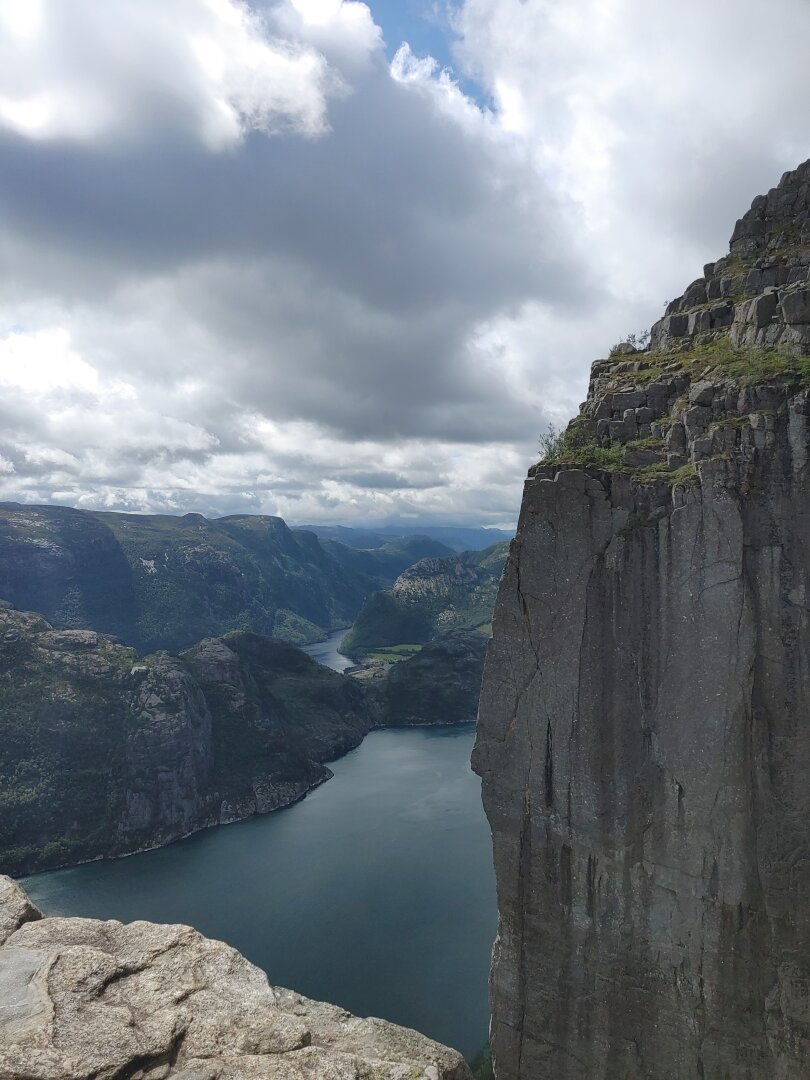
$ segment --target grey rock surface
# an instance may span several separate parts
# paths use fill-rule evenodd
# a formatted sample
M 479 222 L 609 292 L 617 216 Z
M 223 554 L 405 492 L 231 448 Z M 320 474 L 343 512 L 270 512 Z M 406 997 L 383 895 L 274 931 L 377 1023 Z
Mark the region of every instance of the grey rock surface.
M 672 313 L 630 370 L 625 355 L 596 363 L 583 416 L 603 415 L 606 401 L 617 424 L 629 393 L 640 392 L 682 465 L 678 471 L 587 463 L 540 463 L 527 479 L 518 530 L 504 571 L 486 663 L 474 760 L 493 833 L 499 912 L 492 976 L 492 1043 L 498 1080 L 804 1080 L 810 1073 L 810 481 L 810 371 L 794 358 L 810 353 L 792 318 L 803 318 L 810 254 L 810 163 L 758 200 L 735 229 L 731 256 L 707 267 L 707 273 L 733 279 L 723 293 L 741 297 L 754 270 L 756 287 L 779 287 L 780 306 L 765 301 L 746 307 L 746 319 L 718 332 L 743 349 L 726 367 L 692 341 L 682 361 L 671 354 Z M 695 282 L 674 309 L 703 302 Z M 603 452 L 613 444 L 611 430 L 601 435 Z
M 461 1055 L 417 1033 L 375 1018 L 360 1019 L 332 1005 L 308 1000 L 291 991 L 270 986 L 265 975 L 226 944 L 206 939 L 190 927 L 63 918 L 40 919 L 20 888 L 9 879 L 0 877 L 0 927 L 16 927 L 0 948 L 0 1076 L 5 1080 L 316 1080 L 472 1080 Z

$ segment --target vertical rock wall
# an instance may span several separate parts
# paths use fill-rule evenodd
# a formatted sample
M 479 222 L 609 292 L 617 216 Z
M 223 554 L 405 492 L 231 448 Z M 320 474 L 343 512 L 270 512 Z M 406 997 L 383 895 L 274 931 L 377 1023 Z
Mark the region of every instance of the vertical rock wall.
M 808 295 L 810 166 L 804 165 L 759 201 L 736 228 L 731 257 L 710 266 L 653 331 L 653 347 L 640 354 L 627 347 L 595 366 L 589 397 L 561 443 L 557 460 L 534 468 L 527 480 L 518 530 L 502 582 L 485 672 L 475 759 L 493 832 L 500 921 L 492 972 L 493 1046 L 498 1080 L 799 1080 L 810 1075 L 810 505 L 808 402 L 810 319 L 790 321 Z M 712 326 L 710 312 L 722 280 L 730 311 L 723 325 Z M 768 325 L 753 326 L 763 275 L 768 281 Z

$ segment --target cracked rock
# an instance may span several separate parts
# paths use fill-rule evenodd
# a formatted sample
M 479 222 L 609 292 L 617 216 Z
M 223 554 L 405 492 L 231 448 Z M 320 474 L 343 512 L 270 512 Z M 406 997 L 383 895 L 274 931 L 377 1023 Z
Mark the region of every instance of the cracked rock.
M 417 1033 L 374 1018 L 360 1019 L 336 1007 L 304 998 L 291 991 L 270 986 L 265 975 L 225 943 L 208 940 L 189 927 L 81 919 L 41 918 L 20 887 L 8 878 L 0 876 L 0 930 L 7 935 L 0 951 L 0 1077 L 4 1080 L 95 1080 L 125 1077 L 129 1080 L 398 1080 L 472 1080 L 462 1055 Z

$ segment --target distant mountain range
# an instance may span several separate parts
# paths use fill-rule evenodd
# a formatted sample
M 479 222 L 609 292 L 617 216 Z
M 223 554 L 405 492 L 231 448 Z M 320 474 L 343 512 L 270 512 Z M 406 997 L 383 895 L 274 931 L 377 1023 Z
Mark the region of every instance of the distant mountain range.
M 299 527 L 322 537 L 337 540 L 349 546 L 369 549 L 379 547 L 393 539 L 400 541 L 418 536 L 431 538 L 440 542 L 456 552 L 483 550 L 498 542 L 512 540 L 514 532 L 494 528 L 476 527 L 422 525 L 410 527 L 398 525 L 363 529 L 340 526 L 307 525 Z
M 20 609 L 37 611 L 58 627 L 87 628 L 110 634 L 143 651 L 183 649 L 205 636 L 218 636 L 231 631 L 254 631 L 299 644 L 317 641 L 332 630 L 350 625 L 370 593 L 390 585 L 405 568 L 422 558 L 450 555 L 450 548 L 435 539 L 417 535 L 384 538 L 369 551 L 326 537 L 321 542 L 311 531 L 290 529 L 281 518 L 264 516 L 233 516 L 210 520 L 196 513 L 183 516 L 125 514 L 0 502 L 0 596 Z

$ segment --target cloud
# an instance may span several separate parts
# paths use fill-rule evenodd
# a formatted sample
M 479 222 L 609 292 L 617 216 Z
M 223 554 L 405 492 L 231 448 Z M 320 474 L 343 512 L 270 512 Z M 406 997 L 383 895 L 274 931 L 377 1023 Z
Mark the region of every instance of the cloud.
M 497 523 L 515 519 L 522 477 L 547 423 L 563 423 L 584 396 L 588 364 L 628 331 L 641 329 L 723 247 L 735 219 L 753 198 L 808 153 L 804 49 L 810 13 L 803 0 L 774 0 L 766 52 L 749 28 L 760 17 L 751 0 L 646 4 L 639 0 L 468 0 L 455 10 L 455 67 L 481 91 L 473 101 L 438 63 L 402 46 L 389 64 L 370 5 L 329 0 L 164 0 L 158 8 L 131 0 L 7 3 L 0 10 L 0 211 L 0 497 L 139 509 L 277 512 L 297 521 L 369 521 L 400 517 Z
M 67 140 L 90 144 L 152 140 L 160 133 L 175 131 L 219 150 L 240 141 L 248 131 L 274 132 L 288 128 L 311 136 L 325 131 L 326 97 L 340 87 L 340 80 L 329 73 L 323 57 L 311 47 L 269 33 L 259 15 L 235 0 L 173 0 L 156 8 L 125 0 L 107 0 L 102 7 L 91 0 L 72 0 L 69 6 L 56 0 L 7 0 L 0 12 L 0 125 L 27 138 L 44 141 Z
M 532 146 L 537 165 L 578 203 L 587 235 L 615 290 L 642 295 L 670 280 L 678 289 L 687 258 L 698 271 L 703 262 L 722 253 L 734 223 L 756 194 L 775 185 L 784 169 L 795 167 L 810 150 L 810 120 L 804 103 L 810 84 L 802 42 L 810 32 L 810 8 L 804 0 L 777 0 L 769 9 L 767 48 L 754 28 L 762 22 L 762 7 L 753 0 L 687 0 L 650 4 L 642 0 L 584 0 L 574 5 L 558 0 L 468 0 L 455 13 L 459 55 L 466 68 L 490 91 L 501 115 L 512 119 L 524 141 Z M 647 266 L 653 269 L 654 279 L 648 283 Z

